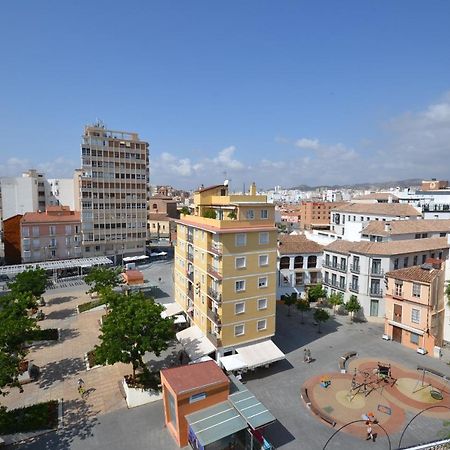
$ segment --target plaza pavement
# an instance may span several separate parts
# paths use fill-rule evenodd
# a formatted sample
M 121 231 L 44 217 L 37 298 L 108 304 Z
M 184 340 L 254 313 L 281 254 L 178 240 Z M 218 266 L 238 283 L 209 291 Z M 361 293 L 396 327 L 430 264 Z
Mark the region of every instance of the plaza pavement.
M 318 334 L 310 313 L 305 315 L 305 323 L 301 325 L 299 313 L 295 310 L 288 318 L 286 306 L 277 305 L 277 334 L 273 340 L 286 354 L 286 360 L 278 362 L 268 369 L 261 368 L 250 374 L 244 376 L 247 386 L 279 420 L 268 429 L 268 437 L 275 446 L 284 450 L 321 450 L 327 440 L 336 430 L 320 422 L 306 407 L 300 397 L 300 389 L 304 381 L 312 376 L 325 372 L 338 371 L 338 359 L 345 352 L 355 349 L 360 357 L 371 357 L 381 360 L 386 357 L 414 370 L 417 365 L 425 365 L 450 375 L 450 368 L 444 361 L 420 355 L 396 343 L 381 340 L 382 325 L 375 323 L 349 323 L 348 317 L 340 316 L 332 317 L 322 328 L 322 334 Z M 65 415 L 66 426 L 57 432 L 47 434 L 27 444 L 22 444 L 19 448 L 34 450 L 90 449 L 129 450 L 151 449 L 160 450 L 175 450 L 177 447 L 165 428 L 161 401 L 130 410 L 119 408 L 114 404 L 108 408 L 102 405 L 100 401 L 93 408 L 89 402 L 84 403 L 79 399 L 72 399 L 69 403 L 70 414 Z M 443 423 L 421 415 L 411 423 L 403 438 L 403 445 L 428 441 L 436 438 Z M 326 449 L 357 450 L 366 447 L 377 449 L 389 449 L 387 438 L 380 434 L 376 443 L 368 442 L 341 432 L 331 440 Z M 172 294 L 171 261 L 161 261 L 149 265 L 144 271 L 146 278 L 150 280 L 162 279 L 160 286 L 164 300 L 169 300 Z M 105 370 L 103 379 L 92 380 L 92 386 L 98 387 L 110 376 L 112 367 L 92 370 L 92 374 Z M 303 348 L 309 347 L 315 360 L 312 364 L 303 364 Z M 397 448 L 399 434 L 391 436 L 391 448 Z M 76 382 L 76 374 L 67 378 L 68 383 Z M 407 421 L 412 417 L 412 413 L 407 413 Z M 75 329 L 76 322 L 68 329 Z

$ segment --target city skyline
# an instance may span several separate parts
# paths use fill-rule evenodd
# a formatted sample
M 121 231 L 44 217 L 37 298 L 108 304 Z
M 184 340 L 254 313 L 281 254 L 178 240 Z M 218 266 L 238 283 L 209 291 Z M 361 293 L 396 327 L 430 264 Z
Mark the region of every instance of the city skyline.
M 235 189 L 254 180 L 261 187 L 375 182 L 413 178 L 449 178 L 450 172 L 445 164 L 450 142 L 450 85 L 444 74 L 449 73 L 450 63 L 444 56 L 450 35 L 447 19 L 450 7 L 446 2 L 378 2 L 376 6 L 348 0 L 345 4 L 289 2 L 277 6 L 268 2 L 216 5 L 213 11 L 205 1 L 174 7 L 158 1 L 148 4 L 135 2 L 126 10 L 102 7 L 107 4 L 56 5 L 46 2 L 31 6 L 24 16 L 19 5 L 10 4 L 4 13 L 0 31 L 3 62 L 10 68 L 0 74 L 3 90 L 0 108 L 2 137 L 0 148 L 0 176 L 15 176 L 32 167 L 42 171 L 50 177 L 69 177 L 79 165 L 79 138 L 85 125 L 102 118 L 109 128 L 133 130 L 150 142 L 151 184 L 168 184 L 187 189 L 231 179 Z M 122 28 L 108 24 L 127 23 Z

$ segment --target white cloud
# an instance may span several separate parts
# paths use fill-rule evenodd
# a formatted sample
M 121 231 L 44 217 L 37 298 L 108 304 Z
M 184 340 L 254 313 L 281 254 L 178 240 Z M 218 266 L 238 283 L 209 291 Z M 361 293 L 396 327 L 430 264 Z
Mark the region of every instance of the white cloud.
M 298 139 L 295 143 L 295 146 L 302 149 L 310 149 L 314 150 L 318 149 L 320 144 L 318 139 L 300 138 L 302 139 Z
M 63 157 L 59 157 L 51 161 L 36 162 L 26 158 L 11 157 L 4 162 L 0 161 L 0 176 L 6 177 L 10 176 L 11 177 L 20 176 L 22 172 L 24 172 L 30 169 L 34 169 L 45 174 L 49 178 L 69 178 L 73 177 L 74 169 L 78 167 L 78 164 L 71 160 L 69 160 Z
M 229 146 L 220 151 L 217 157 L 213 159 L 213 162 L 217 164 L 221 164 L 223 168 L 227 168 L 237 170 L 241 170 L 245 167 L 243 163 L 233 158 L 233 154 L 237 151 L 235 146 Z

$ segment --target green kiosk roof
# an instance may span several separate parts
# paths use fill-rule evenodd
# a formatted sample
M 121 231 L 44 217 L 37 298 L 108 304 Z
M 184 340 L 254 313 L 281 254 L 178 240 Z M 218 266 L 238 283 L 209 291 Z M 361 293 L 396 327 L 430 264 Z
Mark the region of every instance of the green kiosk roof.
M 200 411 L 187 415 L 186 419 L 190 427 L 194 432 L 199 442 L 203 447 L 209 444 L 217 441 L 232 434 L 247 428 L 247 423 L 244 419 L 228 400 Z

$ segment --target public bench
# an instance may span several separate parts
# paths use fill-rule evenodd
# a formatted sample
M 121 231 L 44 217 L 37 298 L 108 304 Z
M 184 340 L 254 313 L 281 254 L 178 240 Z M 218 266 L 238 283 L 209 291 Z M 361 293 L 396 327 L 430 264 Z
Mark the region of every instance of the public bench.
M 341 373 L 346 373 L 346 364 L 349 359 L 358 355 L 356 351 L 349 351 L 340 357 L 338 362 L 339 368 Z

